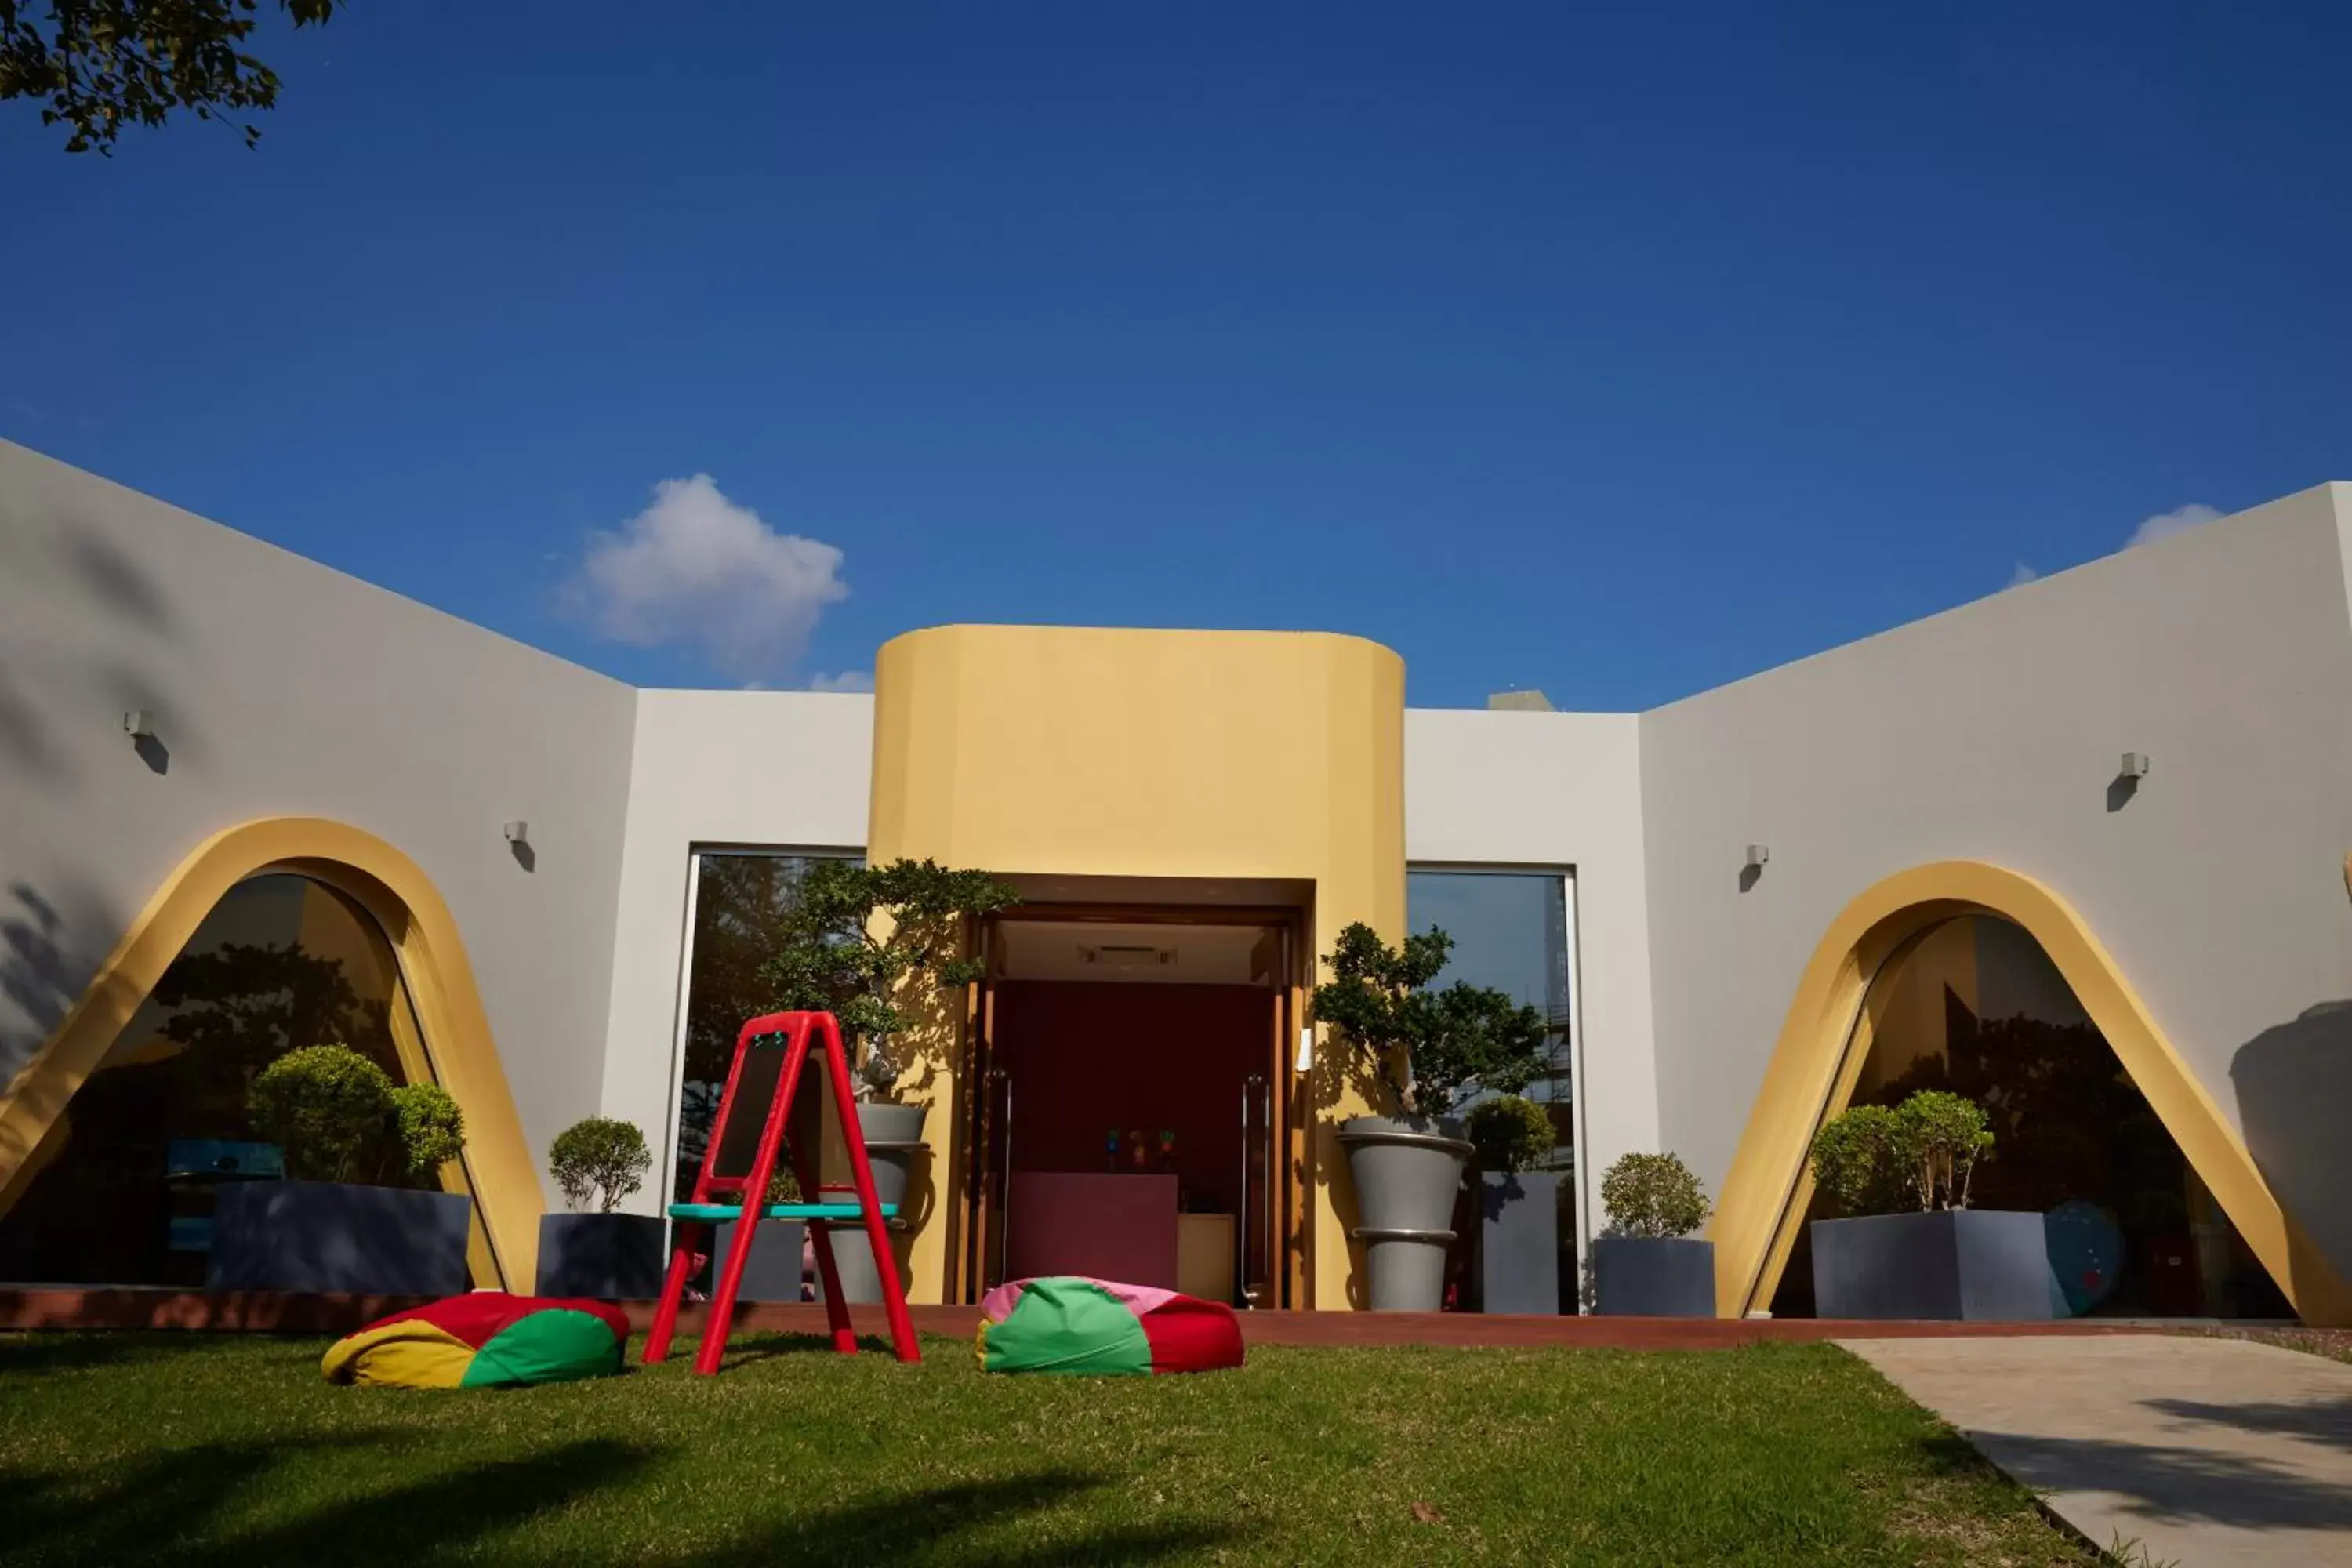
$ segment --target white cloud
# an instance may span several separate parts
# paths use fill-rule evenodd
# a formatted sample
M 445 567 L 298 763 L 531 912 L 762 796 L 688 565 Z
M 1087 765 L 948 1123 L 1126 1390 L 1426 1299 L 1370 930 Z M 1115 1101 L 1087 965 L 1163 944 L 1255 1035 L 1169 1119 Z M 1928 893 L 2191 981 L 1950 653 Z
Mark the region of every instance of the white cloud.
M 818 673 L 812 676 L 808 683 L 808 689 L 814 692 L 841 693 L 871 693 L 874 689 L 874 677 L 870 671 L 847 670 L 835 673 Z
M 594 534 L 566 592 L 567 602 L 601 636 L 639 647 L 680 646 L 692 648 L 719 673 L 753 685 L 784 677 L 802 656 L 824 606 L 845 598 L 848 589 L 839 575 L 843 551 L 814 539 L 775 531 L 752 510 L 728 499 L 707 473 L 657 483 L 650 505 L 613 531 Z
M 2126 542 L 2126 549 L 2146 544 L 2214 521 L 2223 515 L 2218 509 L 2200 503 L 2189 503 L 2168 511 L 2150 516 L 2141 521 Z
M 2012 588 L 2035 580 L 2042 574 L 2034 568 L 2021 561 L 2015 563 L 2012 573 L 2006 585 Z

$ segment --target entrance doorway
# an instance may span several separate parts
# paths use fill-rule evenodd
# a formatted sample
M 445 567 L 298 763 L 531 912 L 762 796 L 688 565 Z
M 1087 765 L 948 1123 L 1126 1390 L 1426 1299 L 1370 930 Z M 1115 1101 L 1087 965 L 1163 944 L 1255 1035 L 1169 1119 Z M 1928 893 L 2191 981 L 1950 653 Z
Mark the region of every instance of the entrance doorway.
M 1297 1168 L 1304 1140 L 1294 1135 L 1288 1044 L 1297 1032 L 1300 940 L 1295 910 L 1213 908 L 1149 909 L 1027 905 L 992 919 L 983 936 L 988 963 L 971 1062 L 974 1170 L 966 1184 L 966 1293 L 971 1300 L 1007 1279 L 1075 1273 L 1170 1289 L 1247 1308 L 1295 1305 L 1298 1228 Z

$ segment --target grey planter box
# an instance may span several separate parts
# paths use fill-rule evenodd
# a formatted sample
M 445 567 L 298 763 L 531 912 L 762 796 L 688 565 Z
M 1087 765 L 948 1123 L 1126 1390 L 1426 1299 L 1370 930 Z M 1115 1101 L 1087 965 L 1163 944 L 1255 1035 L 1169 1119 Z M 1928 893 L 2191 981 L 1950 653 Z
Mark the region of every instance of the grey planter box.
M 325 1183 L 254 1182 L 218 1188 L 205 1283 L 207 1290 L 275 1290 L 342 1294 L 446 1297 L 466 1291 L 471 1199 L 449 1193 Z
M 1714 1317 L 1717 1304 L 1714 1247 L 1710 1241 L 1689 1237 L 1598 1237 L 1591 1243 L 1595 1314 L 1672 1317 Z
M 1817 1314 L 1823 1318 L 1992 1321 L 2039 1321 L 2052 1319 L 2053 1285 L 2042 1215 L 2035 1213 L 1966 1210 L 1814 1221 L 1810 1227 Z
M 659 1217 L 635 1215 L 557 1213 L 545 1215 L 541 1221 L 536 1293 L 543 1297 L 583 1298 L 610 1300 L 651 1300 L 659 1296 L 665 1272 L 664 1224 Z
M 1456 1120 L 1427 1117 L 1394 1118 L 1364 1116 L 1343 1121 L 1338 1138 L 1346 1152 L 1361 1222 L 1353 1236 L 1366 1246 L 1369 1306 L 1374 1310 L 1436 1311 L 1442 1307 L 1446 1252 L 1454 1237 L 1453 1216 L 1465 1162 L 1471 1150 Z
M 1483 1173 L 1478 1195 L 1480 1213 L 1478 1263 L 1481 1309 L 1487 1313 L 1558 1315 L 1560 1309 L 1559 1280 L 1559 1173 L 1549 1172 L 1510 1173 Z
M 739 1301 L 796 1302 L 802 1300 L 803 1226 L 798 1221 L 766 1219 L 760 1222 L 756 1244 L 751 1251 L 737 1298 Z M 716 1226 L 717 1238 L 712 1250 L 711 1287 L 714 1292 L 731 1247 L 738 1222 L 729 1221 Z

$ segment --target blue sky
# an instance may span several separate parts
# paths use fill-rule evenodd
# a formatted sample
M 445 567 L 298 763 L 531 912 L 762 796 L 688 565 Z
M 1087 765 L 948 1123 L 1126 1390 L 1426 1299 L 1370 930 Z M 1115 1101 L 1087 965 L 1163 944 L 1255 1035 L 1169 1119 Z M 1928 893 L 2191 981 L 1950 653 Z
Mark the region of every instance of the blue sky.
M 1651 705 L 2118 548 L 2147 518 L 2192 506 L 2233 510 L 2352 471 L 2352 7 L 1996 6 L 1648 7 L 1613 18 L 1560 7 L 620 5 L 363 0 L 326 29 L 268 43 L 288 85 L 257 152 L 201 123 L 128 136 L 112 160 L 65 156 L 26 105 L 0 105 L 7 202 L 0 434 L 569 657 L 646 683 L 791 685 L 855 677 L 890 634 L 953 619 L 1342 629 L 1401 649 L 1416 704 L 1464 705 L 1514 684 L 1589 709 Z

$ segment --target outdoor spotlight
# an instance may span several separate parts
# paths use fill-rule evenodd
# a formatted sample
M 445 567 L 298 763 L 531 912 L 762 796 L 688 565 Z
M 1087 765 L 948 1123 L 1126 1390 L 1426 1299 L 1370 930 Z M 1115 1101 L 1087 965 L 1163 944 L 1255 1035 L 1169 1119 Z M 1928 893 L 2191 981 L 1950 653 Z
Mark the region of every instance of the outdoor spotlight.
M 1749 844 L 1746 849 L 1746 867 L 1750 869 L 1759 869 L 1766 865 L 1769 857 L 1769 847 L 1761 844 Z
M 153 716 L 151 711 L 144 710 L 135 710 L 125 712 L 122 717 L 122 726 L 125 733 L 135 740 L 152 739 L 154 735 Z
M 518 819 L 507 821 L 503 826 L 504 838 L 511 844 L 520 845 L 528 842 L 528 827 L 526 820 Z
M 2148 754 L 2137 752 L 2126 752 L 2120 758 L 2119 776 L 2135 780 L 2147 776 L 2150 771 L 2150 759 Z

